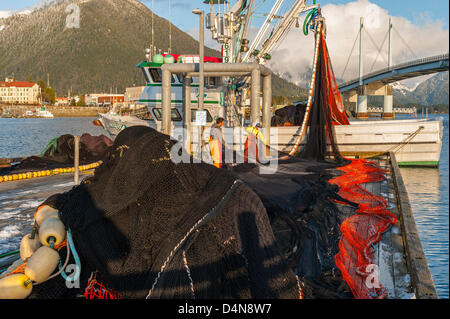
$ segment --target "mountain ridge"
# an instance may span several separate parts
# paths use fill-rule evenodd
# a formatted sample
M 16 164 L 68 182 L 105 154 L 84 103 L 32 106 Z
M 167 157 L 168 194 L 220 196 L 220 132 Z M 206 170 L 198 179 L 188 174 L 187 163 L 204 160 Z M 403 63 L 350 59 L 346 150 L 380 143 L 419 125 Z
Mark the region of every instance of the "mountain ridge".
M 4 26 L 0 33 L 0 49 L 5 48 L 0 56 L 0 71 L 5 72 L 1 76 L 9 76 L 13 74 L 15 78 L 46 81 L 49 74 L 50 84 L 59 96 L 81 93 L 122 93 L 126 87 L 144 85 L 145 82 L 140 70 L 135 67 L 144 59 L 145 51 L 151 44 L 152 11 L 138 0 L 57 0 L 48 2 L 41 7 L 26 14 L 16 14 L 0 20 L 0 25 Z M 179 54 L 198 54 L 198 41 L 172 24 L 172 52 Z M 165 52 L 169 47 L 169 21 L 154 14 L 155 46 Z M 280 92 L 285 96 L 306 95 L 304 90 L 286 80 L 273 76 L 274 95 Z M 71 12 L 67 11 L 68 5 L 75 3 L 80 8 L 80 28 L 66 28 L 66 21 Z M 205 56 L 221 56 L 218 51 L 205 47 Z

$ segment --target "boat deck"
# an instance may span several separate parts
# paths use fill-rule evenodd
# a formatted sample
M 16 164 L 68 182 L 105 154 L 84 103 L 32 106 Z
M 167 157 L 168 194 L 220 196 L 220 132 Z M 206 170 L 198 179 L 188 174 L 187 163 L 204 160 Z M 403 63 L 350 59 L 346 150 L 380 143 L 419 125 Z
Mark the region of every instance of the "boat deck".
M 365 188 L 375 195 L 383 197 L 387 201 L 389 210 L 397 216 L 398 222 L 383 234 L 381 241 L 374 245 L 375 257 L 374 263 L 377 267 L 380 283 L 388 293 L 388 298 L 397 299 L 424 298 L 437 298 L 436 290 L 431 276 L 411 209 L 408 196 L 393 152 L 370 158 L 388 171 L 385 181 L 363 184 Z M 0 238 L 0 254 L 18 249 L 22 236 L 31 231 L 33 215 L 36 209 L 45 199 L 54 194 L 70 190 L 74 185 L 73 174 L 63 174 L 52 176 L 0 183 L 0 231 L 12 233 L 10 238 Z M 342 214 L 342 220 L 354 214 L 354 207 L 339 205 Z M 0 271 L 17 259 L 17 255 L 0 259 Z M 93 173 L 92 169 L 80 173 L 80 180 Z M 10 221 L 14 219 L 14 225 Z

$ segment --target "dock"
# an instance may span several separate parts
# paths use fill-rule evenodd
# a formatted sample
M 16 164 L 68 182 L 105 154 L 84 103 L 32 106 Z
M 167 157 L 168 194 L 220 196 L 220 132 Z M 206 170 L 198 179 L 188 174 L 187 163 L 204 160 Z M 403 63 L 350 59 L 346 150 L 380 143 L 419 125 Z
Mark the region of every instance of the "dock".
M 347 157 L 368 157 L 387 172 L 385 181 L 368 183 L 361 185 L 367 190 L 373 194 L 384 198 L 388 204 L 388 208 L 397 218 L 397 222 L 387 231 L 383 233 L 381 241 L 373 245 L 375 256 L 374 263 L 377 267 L 379 282 L 387 291 L 389 299 L 438 299 L 437 294 L 417 229 L 406 189 L 395 156 L 393 152 L 375 155 L 370 153 L 354 152 L 343 154 Z M 9 216 L 14 216 L 16 222 L 10 230 L 17 233 L 12 240 L 8 240 L 8 247 L 4 247 L 4 243 L 0 241 L 2 248 L 1 253 L 18 249 L 22 236 L 31 231 L 33 215 L 38 206 L 51 195 L 68 191 L 75 185 L 73 174 L 62 174 L 50 176 L 0 183 L 0 227 L 10 226 Z M 355 208 L 347 205 L 337 204 L 342 214 L 342 220 L 354 214 Z M 0 271 L 17 259 L 17 255 L 0 259 Z M 80 180 L 92 174 L 93 169 L 80 172 Z
M 354 152 L 344 154 L 348 157 L 371 157 L 367 159 L 375 162 L 387 172 L 385 181 L 362 184 L 365 189 L 373 194 L 384 198 L 388 204 L 388 209 L 397 216 L 397 221 L 390 229 L 383 233 L 382 238 L 379 242 L 373 245 L 375 256 L 374 263 L 377 267 L 379 278 L 379 282 L 386 290 L 388 294 L 388 299 L 437 299 L 438 296 L 421 242 L 408 196 L 394 152 L 388 152 L 384 154 L 374 156 L 367 152 Z M 343 213 L 343 219 L 353 215 L 355 209 L 349 206 L 337 204 Z

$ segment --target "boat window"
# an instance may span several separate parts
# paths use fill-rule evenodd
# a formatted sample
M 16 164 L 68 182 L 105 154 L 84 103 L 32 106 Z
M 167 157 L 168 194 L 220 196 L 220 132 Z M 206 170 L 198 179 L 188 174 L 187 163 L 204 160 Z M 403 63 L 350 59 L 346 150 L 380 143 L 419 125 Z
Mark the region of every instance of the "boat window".
M 177 83 L 183 83 L 183 76 L 178 74 L 174 74 L 175 80 L 179 82 Z
M 159 68 L 149 68 L 149 70 L 150 76 L 151 76 L 154 83 L 162 83 L 162 70 Z M 176 81 L 174 77 L 174 75 L 172 75 L 171 83 L 175 83 Z
M 196 121 L 196 113 L 197 109 L 191 109 L 191 121 L 194 122 Z M 213 119 L 211 115 L 208 110 L 204 109 L 205 112 L 206 110 L 207 116 L 207 121 L 208 123 L 213 121 Z
M 171 111 L 171 120 L 174 121 L 181 121 L 182 119 L 181 115 L 180 114 L 176 108 L 172 108 Z M 161 121 L 162 117 L 162 109 L 160 108 L 153 108 L 153 112 L 155 116 L 156 120 Z
M 206 77 L 205 80 L 205 86 L 208 87 L 218 87 L 222 85 L 222 82 L 220 77 Z

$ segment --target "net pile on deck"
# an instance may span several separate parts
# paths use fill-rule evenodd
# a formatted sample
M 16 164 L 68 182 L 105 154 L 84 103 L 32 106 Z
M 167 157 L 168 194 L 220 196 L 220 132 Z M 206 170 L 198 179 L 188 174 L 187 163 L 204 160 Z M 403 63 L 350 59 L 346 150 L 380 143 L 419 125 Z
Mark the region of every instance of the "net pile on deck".
M 205 163 L 192 164 L 171 162 L 170 151 L 175 142 L 167 136 L 147 127 L 136 126 L 125 129 L 116 138 L 110 155 L 92 176 L 70 191 L 50 197 L 46 203 L 57 209 L 66 228 L 70 229 L 81 260 L 81 295 L 91 276 L 98 273 L 107 286 L 123 298 L 297 298 L 299 294 L 299 285 L 296 277 L 277 250 L 267 213 L 258 196 L 232 173 Z M 52 287 L 52 297 L 57 290 L 60 297 L 73 296 L 77 289 L 67 289 L 63 280 L 55 279 L 54 283 L 49 282 L 47 286 Z M 44 287 L 30 297 L 46 298 L 49 292 Z
M 334 261 L 334 257 L 339 251 L 338 243 L 341 236 L 339 226 L 342 220 L 340 212 L 334 203 L 333 198 L 354 205 L 338 195 L 338 187 L 327 182 L 332 177 L 333 169 L 348 163 L 339 153 L 334 136 L 333 124 L 349 124 L 344 111 L 337 107 L 334 87 L 329 77 L 331 70 L 324 40 L 321 33 L 317 39 L 314 79 L 307 107 L 300 107 L 303 126 L 299 128 L 300 136 L 290 156 L 284 156 L 279 159 L 276 174 L 260 174 L 257 166 L 253 164 L 244 164 L 234 167 L 233 171 L 259 195 L 269 215 L 278 246 L 301 281 L 304 298 L 352 298 L 351 293 Z M 307 142 L 303 145 L 299 145 L 303 136 Z
M 245 164 L 234 168 L 239 177 L 252 187 L 262 200 L 268 212 L 279 247 L 300 279 L 305 298 L 378 298 L 387 297 L 384 289 L 367 283 L 367 267 L 373 263 L 373 250 L 370 245 L 380 240 L 382 235 L 396 220 L 394 215 L 388 211 L 386 201 L 364 189 L 360 184 L 384 180 L 385 172 L 374 163 L 361 160 L 348 160 L 341 156 L 335 141 L 333 125 L 345 125 L 349 124 L 336 83 L 323 33 L 320 28 L 316 35 L 316 52 L 311 93 L 305 110 L 299 107 L 299 116 L 303 118 L 303 123 L 299 130 L 299 137 L 289 156 L 281 157 L 276 174 L 260 175 L 258 169 Z M 354 215 L 344 220 L 334 201 L 354 207 Z M 292 111 L 294 106 L 282 113 L 289 118 L 287 111 Z M 304 136 L 306 141 L 304 145 L 299 144 Z
M 31 156 L 24 159 L 19 163 L 11 165 L 11 167 L 0 169 L 0 175 L 4 175 L 13 173 L 16 174 L 24 172 L 29 172 L 47 169 L 52 169 L 73 166 L 74 162 L 75 144 L 73 135 L 66 134 L 53 138 L 44 149 L 39 156 Z M 107 155 L 113 143 L 111 139 L 104 135 L 95 136 L 85 133 L 80 136 L 79 160 L 79 164 L 82 165 L 94 163 L 100 160 Z

